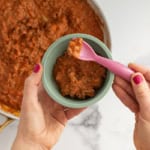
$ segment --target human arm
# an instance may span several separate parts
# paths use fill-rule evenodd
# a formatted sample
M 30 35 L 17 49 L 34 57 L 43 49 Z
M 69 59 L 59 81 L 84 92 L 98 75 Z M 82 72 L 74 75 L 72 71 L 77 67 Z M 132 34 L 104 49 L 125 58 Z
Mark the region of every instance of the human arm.
M 39 148 L 39 150 L 45 150 L 50 149 L 56 144 L 60 137 L 68 121 L 69 120 L 82 112 L 85 108 L 79 109 L 67 109 L 63 106 L 57 103 L 50 98 L 45 91 L 41 83 L 42 71 L 42 66 L 38 64 L 35 68 L 33 73 L 26 79 L 24 89 L 23 99 L 22 103 L 20 120 L 17 135 L 12 147 L 12 150 L 29 150 L 33 148 L 33 150 L 35 149 L 35 146 Z M 25 147 L 30 147 L 30 149 Z
M 129 64 L 129 67 L 135 71 L 136 73 L 132 75 L 131 79 L 131 83 L 128 82 L 119 77 L 116 77 L 114 83 L 113 82 L 113 87 L 114 91 L 119 98 L 122 102 L 124 104 L 134 113 L 135 113 L 135 119 L 136 121 L 134 133 L 134 142 L 137 149 L 138 150 L 150 150 L 150 105 L 150 68 L 149 68 L 134 64 Z

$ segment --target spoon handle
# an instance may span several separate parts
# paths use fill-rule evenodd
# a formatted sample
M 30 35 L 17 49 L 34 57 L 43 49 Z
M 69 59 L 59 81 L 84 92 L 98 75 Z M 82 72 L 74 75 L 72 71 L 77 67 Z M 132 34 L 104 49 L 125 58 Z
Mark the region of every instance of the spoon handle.
M 126 66 L 116 61 L 109 59 L 99 56 L 97 56 L 95 61 L 100 64 L 107 68 L 108 69 L 113 73 L 117 75 L 130 82 L 131 76 L 131 75 L 135 72 Z

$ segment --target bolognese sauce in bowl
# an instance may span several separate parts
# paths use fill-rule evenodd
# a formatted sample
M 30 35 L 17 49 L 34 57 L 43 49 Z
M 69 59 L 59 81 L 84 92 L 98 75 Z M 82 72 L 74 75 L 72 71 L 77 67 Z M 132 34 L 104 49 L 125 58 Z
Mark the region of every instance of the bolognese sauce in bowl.
M 75 98 L 79 100 L 86 100 L 87 98 L 94 97 L 96 93 L 97 90 L 103 86 L 106 76 L 106 72 L 107 70 L 102 66 L 97 63 L 90 61 L 83 61 L 77 58 L 76 55 L 79 55 L 80 51 L 82 47 L 83 39 L 81 38 L 76 38 L 71 40 L 70 41 L 67 50 L 62 56 L 58 57 L 54 66 L 53 72 L 54 78 L 57 84 L 62 95 L 66 97 Z
M 97 102 L 103 98 L 103 97 L 108 91 L 113 81 L 114 75 L 108 70 L 102 66 L 94 62 L 89 61 L 83 61 L 73 57 L 68 54 L 67 50 L 69 43 L 72 39 L 82 38 L 83 39 L 92 46 L 96 53 L 104 57 L 111 58 L 111 52 L 100 40 L 93 36 L 86 34 L 82 34 L 70 34 L 60 38 L 51 45 L 48 49 L 43 58 L 43 84 L 46 91 L 51 98 L 55 101 L 67 107 L 76 108 L 80 108 L 89 106 Z

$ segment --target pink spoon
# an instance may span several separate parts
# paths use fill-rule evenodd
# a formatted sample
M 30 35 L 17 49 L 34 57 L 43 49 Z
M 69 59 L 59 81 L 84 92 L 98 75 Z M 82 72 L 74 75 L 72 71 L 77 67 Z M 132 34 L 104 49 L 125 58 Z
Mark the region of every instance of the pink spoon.
M 96 54 L 90 45 L 84 41 L 83 42 L 82 47 L 80 51 L 79 58 L 79 59 L 87 61 L 94 61 L 100 64 L 109 70 L 113 73 L 119 76 L 128 81 L 130 81 L 131 75 L 135 72 L 126 66 L 116 61 L 114 61 L 110 59 L 105 58 Z

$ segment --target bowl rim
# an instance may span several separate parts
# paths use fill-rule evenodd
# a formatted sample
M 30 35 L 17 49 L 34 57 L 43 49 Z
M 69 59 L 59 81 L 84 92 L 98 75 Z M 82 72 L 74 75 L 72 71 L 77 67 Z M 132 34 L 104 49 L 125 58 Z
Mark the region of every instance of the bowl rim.
M 46 76 L 46 69 L 45 70 L 44 68 L 46 68 L 47 62 L 48 55 L 53 52 L 52 50 L 55 46 L 60 44 L 60 43 L 70 39 L 79 37 L 84 38 L 88 40 L 92 40 L 93 41 L 101 47 L 105 52 L 108 58 L 112 59 L 112 56 L 110 51 L 104 43 L 97 38 L 91 35 L 87 34 L 80 33 L 77 33 L 73 34 L 69 34 L 59 38 L 53 44 L 49 46 L 46 52 L 43 57 L 42 62 L 43 66 L 43 70 L 42 80 L 43 86 L 49 96 L 56 102 L 66 107 L 73 108 L 83 108 L 91 105 L 101 100 L 106 94 L 110 88 L 112 84 L 114 78 L 114 74 L 109 71 L 107 73 L 109 77 L 108 78 L 107 84 L 104 86 L 106 86 L 103 90 L 103 92 L 94 97 L 93 97 L 88 100 L 82 100 L 82 101 L 69 98 L 67 98 L 61 95 L 60 91 L 59 94 L 60 94 L 59 96 L 53 92 L 50 88 L 49 84 L 47 83 Z M 74 100 L 74 104 L 72 101 L 68 101 L 67 99 Z M 56 84 L 56 81 L 55 82 Z

